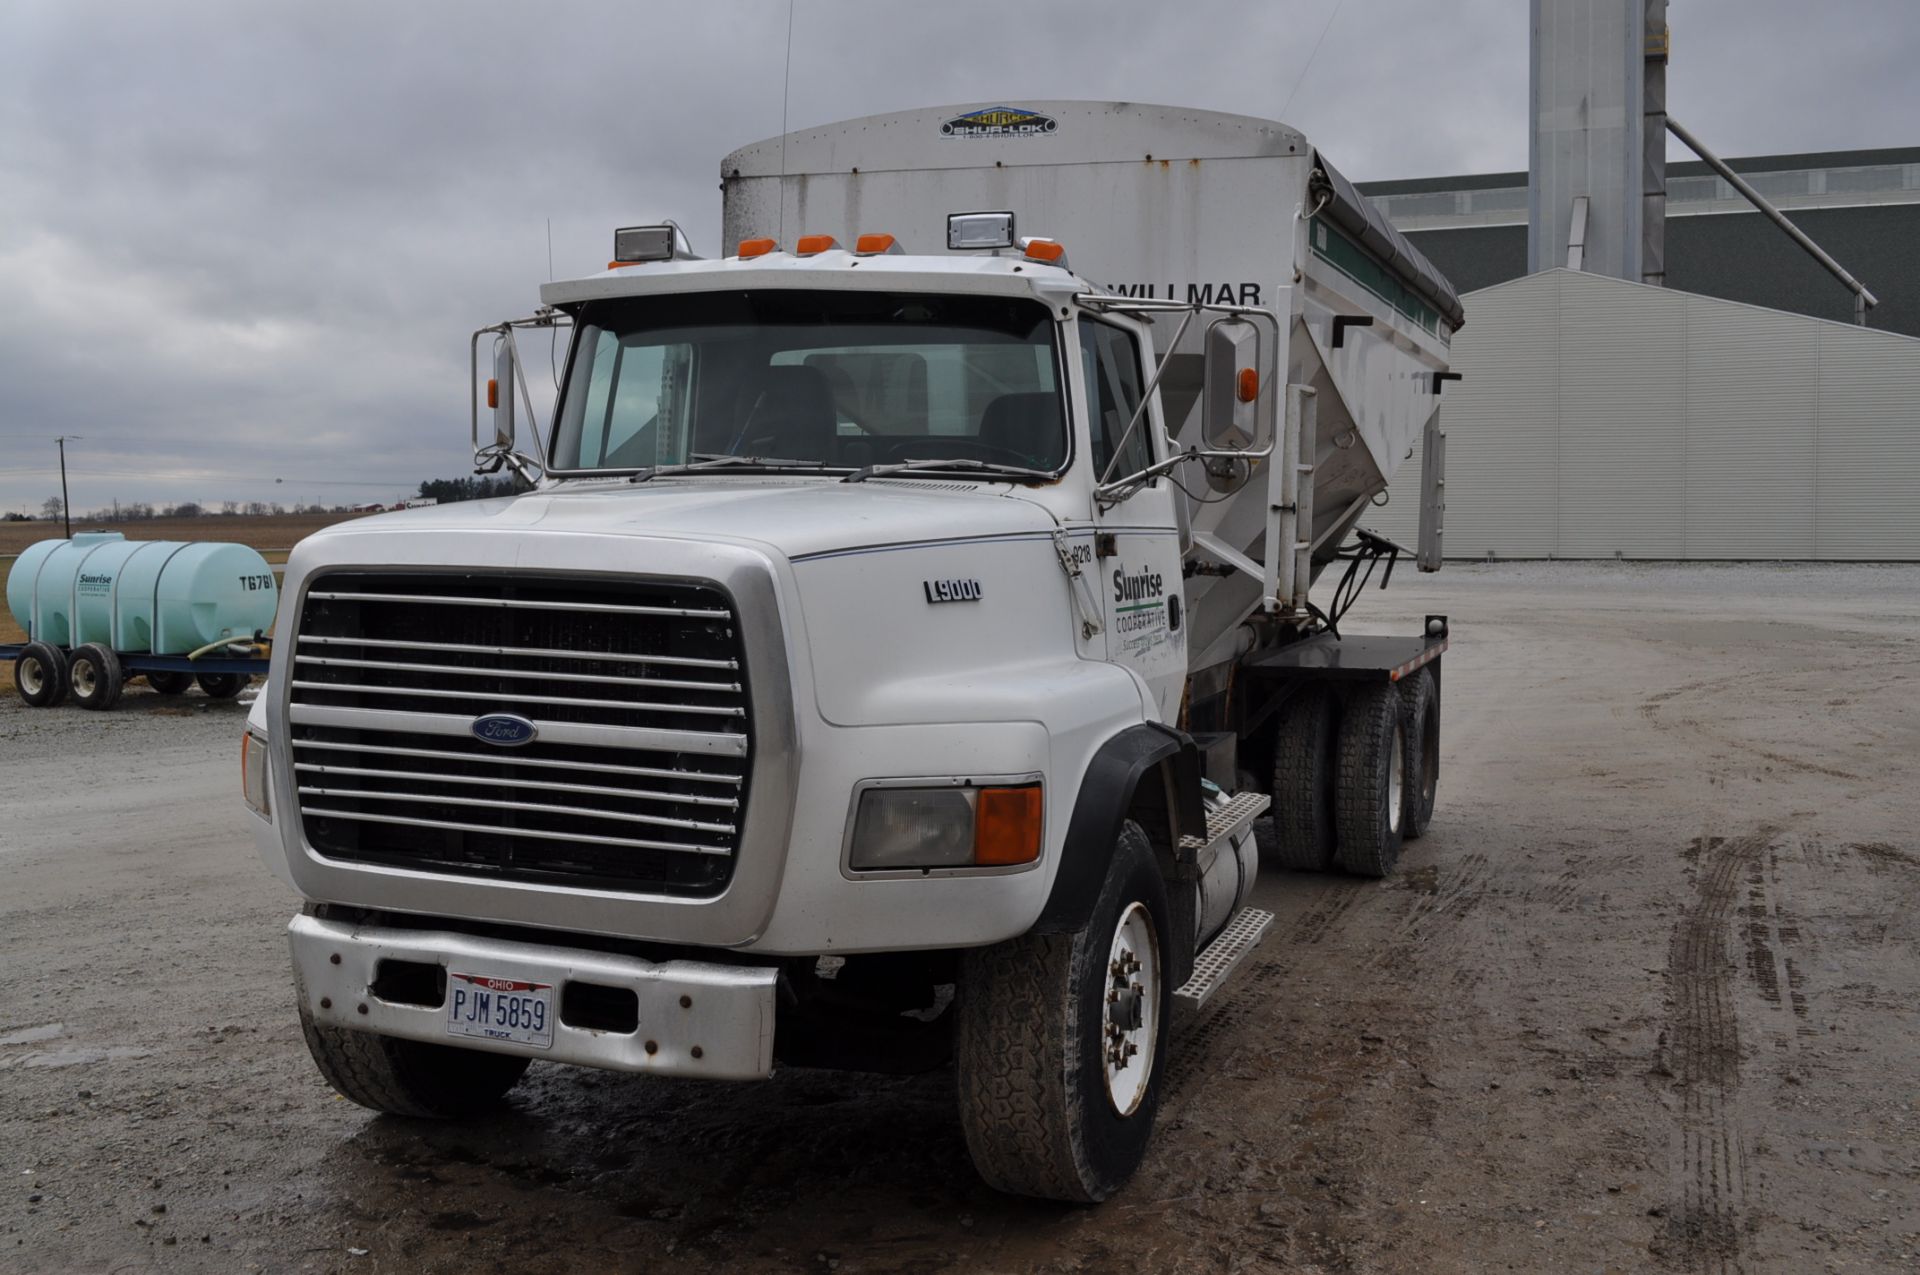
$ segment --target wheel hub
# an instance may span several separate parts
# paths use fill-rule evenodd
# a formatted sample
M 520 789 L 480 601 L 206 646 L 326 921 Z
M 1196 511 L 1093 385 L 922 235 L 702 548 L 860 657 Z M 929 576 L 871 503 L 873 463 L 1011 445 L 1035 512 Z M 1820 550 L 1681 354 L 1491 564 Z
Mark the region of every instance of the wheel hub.
M 43 691 L 45 684 L 45 671 L 38 659 L 29 658 L 21 661 L 18 672 L 21 689 L 30 695 L 38 695 Z
M 1396 725 L 1389 743 L 1388 790 L 1387 797 L 1388 819 L 1390 829 L 1396 832 L 1400 830 L 1404 781 L 1404 728 Z
M 1144 906 L 1136 902 L 1127 907 L 1116 927 L 1107 964 L 1101 1042 L 1107 1095 L 1115 1110 L 1123 1116 L 1132 1114 L 1145 1098 L 1153 1072 L 1154 1056 L 1159 1033 L 1160 957 L 1151 919 Z
M 92 697 L 96 688 L 96 678 L 94 669 L 90 660 L 74 661 L 72 673 L 73 687 L 78 697 L 84 700 Z

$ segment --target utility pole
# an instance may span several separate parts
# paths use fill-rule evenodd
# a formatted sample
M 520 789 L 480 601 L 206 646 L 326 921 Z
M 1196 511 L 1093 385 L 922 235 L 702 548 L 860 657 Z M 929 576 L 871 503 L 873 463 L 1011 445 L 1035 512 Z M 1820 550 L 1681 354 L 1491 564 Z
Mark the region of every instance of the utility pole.
M 64 435 L 55 438 L 59 447 L 62 488 L 62 509 L 66 538 L 71 541 L 71 514 L 64 454 L 64 443 L 69 440 L 80 441 L 84 436 Z

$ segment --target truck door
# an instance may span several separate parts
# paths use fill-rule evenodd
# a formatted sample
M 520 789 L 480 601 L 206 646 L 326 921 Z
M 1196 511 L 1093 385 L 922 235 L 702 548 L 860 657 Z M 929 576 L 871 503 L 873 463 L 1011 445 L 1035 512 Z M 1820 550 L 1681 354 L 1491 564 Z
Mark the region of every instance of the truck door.
M 1162 720 L 1172 722 L 1177 718 L 1187 670 L 1185 618 L 1175 492 L 1165 476 L 1154 479 L 1119 504 L 1103 509 L 1096 500 L 1093 510 L 1095 584 L 1102 598 L 1108 660 L 1132 667 L 1149 686 Z M 1081 374 L 1088 408 L 1094 473 L 1116 479 L 1139 472 L 1164 456 L 1165 435 L 1157 401 L 1127 433 L 1152 372 L 1147 362 L 1150 351 L 1132 326 L 1083 316 L 1079 325 Z

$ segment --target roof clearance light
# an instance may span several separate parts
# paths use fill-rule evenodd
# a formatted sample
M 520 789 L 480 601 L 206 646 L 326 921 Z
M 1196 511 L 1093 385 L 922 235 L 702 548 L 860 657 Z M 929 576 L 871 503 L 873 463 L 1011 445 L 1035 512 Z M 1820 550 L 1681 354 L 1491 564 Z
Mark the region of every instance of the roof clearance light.
M 947 219 L 948 231 L 948 248 L 952 251 L 1010 248 L 1015 244 L 1013 211 L 950 214 Z
M 771 253 L 777 250 L 777 241 L 772 238 L 754 238 L 740 241 L 737 254 L 740 259 L 750 259 Z
M 1022 241 L 1021 245 L 1028 259 L 1055 265 L 1066 269 L 1066 254 L 1064 245 L 1054 240 L 1039 238 L 1030 238 Z
M 810 256 L 826 251 L 838 249 L 840 246 L 832 235 L 803 235 L 796 241 L 795 256 Z
M 675 245 L 675 227 L 670 224 L 616 228 L 613 258 L 607 269 L 616 269 L 643 262 L 669 260 L 673 258 Z
M 872 233 L 859 235 L 856 241 L 855 254 L 862 256 L 885 255 L 899 255 L 904 251 L 894 235 L 882 233 Z

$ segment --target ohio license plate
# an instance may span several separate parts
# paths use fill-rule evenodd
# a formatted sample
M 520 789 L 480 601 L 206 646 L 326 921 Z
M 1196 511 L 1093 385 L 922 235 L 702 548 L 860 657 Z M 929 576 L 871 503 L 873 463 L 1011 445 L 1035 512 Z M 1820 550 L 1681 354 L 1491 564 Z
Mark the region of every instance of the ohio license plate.
M 550 1049 L 553 1039 L 553 985 L 449 971 L 449 994 L 447 1006 L 447 1032 L 452 1035 L 511 1042 Z

